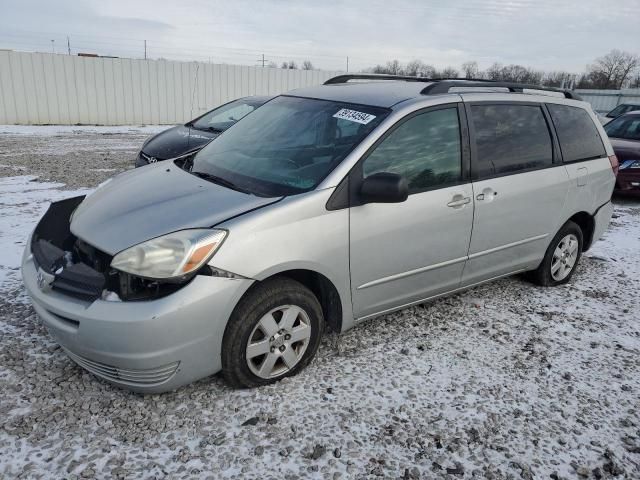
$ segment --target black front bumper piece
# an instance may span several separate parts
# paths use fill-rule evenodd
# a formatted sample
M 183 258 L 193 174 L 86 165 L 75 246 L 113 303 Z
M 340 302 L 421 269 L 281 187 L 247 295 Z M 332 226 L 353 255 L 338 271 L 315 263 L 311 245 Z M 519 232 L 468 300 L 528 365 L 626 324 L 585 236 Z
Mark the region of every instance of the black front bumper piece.
M 85 197 L 79 196 L 53 203 L 38 224 L 33 234 L 31 244 L 31 251 L 38 268 L 54 278 L 48 286 L 52 288 L 72 295 L 90 299 L 95 299 L 100 297 L 106 284 L 105 274 L 84 263 L 76 263 L 74 259 L 77 240 L 70 230 L 70 219 L 73 212 Z

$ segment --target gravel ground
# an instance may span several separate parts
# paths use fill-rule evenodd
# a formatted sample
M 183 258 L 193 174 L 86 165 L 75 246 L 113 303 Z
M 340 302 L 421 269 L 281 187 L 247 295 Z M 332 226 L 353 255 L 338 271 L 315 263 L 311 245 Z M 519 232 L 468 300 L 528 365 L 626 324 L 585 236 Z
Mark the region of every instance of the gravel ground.
M 315 361 L 298 376 L 255 390 L 230 390 L 217 375 L 169 394 L 140 396 L 113 387 L 76 367 L 50 339 L 28 303 L 16 268 L 25 232 L 34 225 L 49 200 L 72 195 L 68 188 L 93 187 L 114 173 L 127 168 L 145 135 L 140 132 L 103 134 L 86 132 L 42 135 L 0 135 L 0 198 L 0 258 L 5 274 L 0 283 L 0 477 L 11 478 L 410 478 L 640 478 L 640 229 L 640 202 L 620 202 L 609 234 L 588 253 L 570 284 L 553 290 L 536 287 L 515 276 L 458 295 L 368 321 L 343 335 L 326 336 Z

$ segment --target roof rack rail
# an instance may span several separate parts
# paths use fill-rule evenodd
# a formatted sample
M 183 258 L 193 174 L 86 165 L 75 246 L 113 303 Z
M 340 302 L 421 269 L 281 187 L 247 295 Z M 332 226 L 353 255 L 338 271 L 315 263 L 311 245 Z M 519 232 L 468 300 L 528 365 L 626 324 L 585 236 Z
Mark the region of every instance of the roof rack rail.
M 432 83 L 421 90 L 421 94 L 427 95 L 448 93 L 450 89 L 455 87 L 472 88 L 505 88 L 514 93 L 521 93 L 525 90 L 533 90 L 553 92 L 563 94 L 567 99 L 582 100 L 582 98 L 570 90 L 561 89 L 536 85 L 497 81 L 485 79 L 445 78 L 433 78 L 409 76 L 404 76 L 384 74 L 343 74 L 329 79 L 324 82 L 324 85 L 340 84 L 346 83 L 350 80 L 381 80 L 419 82 Z
M 582 100 L 581 97 L 569 90 L 560 89 L 551 87 L 545 87 L 536 85 L 487 80 L 446 79 L 434 80 L 433 83 L 424 88 L 420 93 L 427 95 L 448 93 L 451 88 L 459 87 L 468 88 L 478 87 L 483 88 L 505 88 L 514 93 L 521 93 L 525 90 L 534 90 L 552 92 L 563 94 L 566 99 Z
M 347 83 L 350 80 L 395 80 L 419 82 L 428 82 L 433 81 L 427 78 L 412 76 L 404 76 L 384 74 L 343 74 L 329 79 L 324 82 L 324 85 Z

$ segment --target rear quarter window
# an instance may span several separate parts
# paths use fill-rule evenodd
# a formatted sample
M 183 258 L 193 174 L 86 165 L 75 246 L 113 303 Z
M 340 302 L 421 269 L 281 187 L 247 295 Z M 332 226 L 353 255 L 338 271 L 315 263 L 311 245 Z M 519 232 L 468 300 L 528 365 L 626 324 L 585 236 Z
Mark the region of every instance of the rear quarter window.
M 553 159 L 551 135 L 541 107 L 536 105 L 514 104 L 478 104 L 471 107 L 472 119 L 474 131 L 476 154 L 472 167 L 474 178 L 478 179 L 510 174 L 514 174 L 524 171 L 551 166 Z
M 588 112 L 582 108 L 564 105 L 552 104 L 547 104 L 550 113 L 557 133 L 564 162 L 571 162 L 598 158 L 606 156 L 605 148 L 597 128 Z

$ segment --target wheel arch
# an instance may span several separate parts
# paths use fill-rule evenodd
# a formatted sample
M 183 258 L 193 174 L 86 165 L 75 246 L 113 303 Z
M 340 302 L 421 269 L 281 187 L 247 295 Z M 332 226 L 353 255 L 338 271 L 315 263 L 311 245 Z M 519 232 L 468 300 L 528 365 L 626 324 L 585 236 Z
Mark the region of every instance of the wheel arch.
M 256 277 L 257 282 L 264 282 L 277 277 L 286 277 L 294 280 L 300 283 L 309 289 L 316 297 L 320 303 L 327 327 L 331 331 L 336 332 L 340 332 L 349 327 L 347 318 L 351 315 L 350 302 L 350 292 L 343 289 L 338 288 L 337 284 L 325 274 L 316 269 L 305 266 L 290 267 L 276 270 L 271 270 Z
M 571 221 L 577 224 L 580 228 L 583 234 L 583 242 L 582 251 L 585 252 L 591 247 L 593 241 L 593 237 L 595 229 L 595 220 L 593 216 L 587 212 L 582 211 L 576 213 L 569 218 L 568 221 Z

